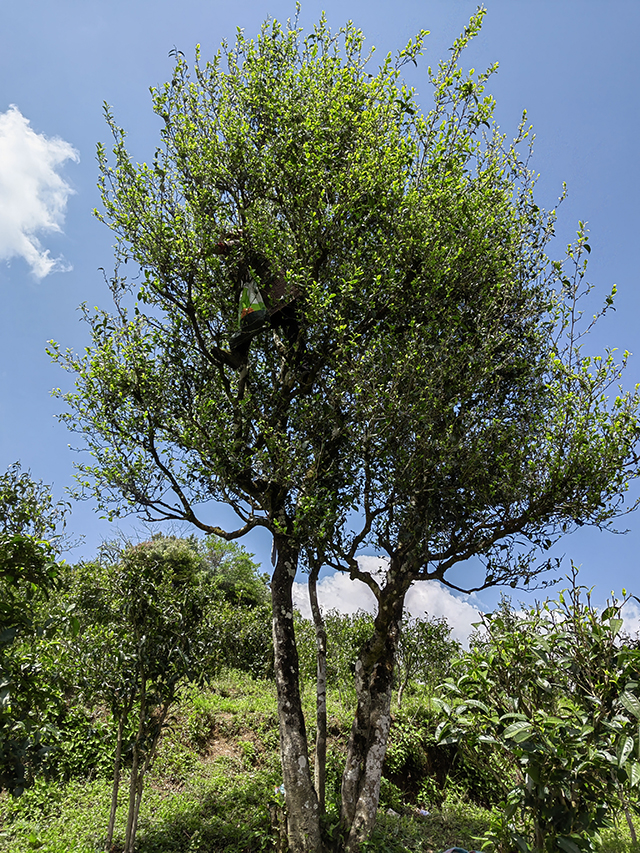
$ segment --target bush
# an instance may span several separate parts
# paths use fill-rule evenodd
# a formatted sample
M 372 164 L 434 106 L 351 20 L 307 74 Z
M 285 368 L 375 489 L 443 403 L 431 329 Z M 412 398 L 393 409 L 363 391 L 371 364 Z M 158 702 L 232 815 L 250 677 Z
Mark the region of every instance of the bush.
M 638 723 L 640 719 L 639 685 L 640 653 L 620 643 L 622 601 L 614 600 L 600 613 L 591 604 L 588 591 L 577 585 L 575 571 L 571 586 L 556 599 L 517 615 L 506 599 L 498 611 L 483 618 L 486 636 L 460 660 L 461 677 L 450 681 L 438 703 L 443 719 L 438 729 L 441 743 L 460 743 L 470 764 L 476 762 L 489 745 L 500 773 L 495 776 L 502 785 L 503 804 L 502 837 L 524 853 L 562 850 L 571 853 L 593 850 L 599 842 L 599 829 L 610 824 L 614 814 L 631 802 L 631 792 L 640 782 Z M 517 831 L 514 821 L 524 817 L 524 829 Z

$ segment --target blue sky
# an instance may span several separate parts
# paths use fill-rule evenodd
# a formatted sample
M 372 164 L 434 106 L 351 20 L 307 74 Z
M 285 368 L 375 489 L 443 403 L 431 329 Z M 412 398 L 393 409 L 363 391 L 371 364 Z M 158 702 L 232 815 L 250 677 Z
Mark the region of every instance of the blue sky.
M 17 459 L 37 478 L 52 484 L 58 498 L 72 482 L 74 454 L 67 446 L 74 439 L 55 418 L 61 404 L 49 395 L 53 386 L 69 387 L 70 379 L 49 361 L 44 349 L 49 338 L 78 349 L 88 342 L 77 308 L 81 302 L 110 307 L 100 268 L 111 269 L 111 234 L 91 214 L 97 205 L 95 145 L 108 139 L 102 115 L 103 100 L 113 106 L 117 121 L 129 131 L 129 145 L 135 158 L 148 161 L 158 140 L 159 123 L 150 108 L 149 86 L 161 85 L 171 74 L 170 50 L 176 46 L 190 59 L 198 42 L 208 57 L 224 38 L 232 40 L 238 25 L 252 36 L 266 16 L 285 19 L 294 13 L 294 3 L 254 0 L 225 4 L 200 0 L 19 0 L 3 0 L 0 11 L 3 46 L 0 58 L 0 471 Z M 552 208 L 566 180 L 569 194 L 559 211 L 557 254 L 573 236 L 579 219 L 589 221 L 592 250 L 589 277 L 601 297 L 618 284 L 617 311 L 606 318 L 587 344 L 595 354 L 610 346 L 630 350 L 629 385 L 640 380 L 640 298 L 636 260 L 639 225 L 640 172 L 638 149 L 640 72 L 636 61 L 640 6 L 637 0 L 585 0 L 486 0 L 488 12 L 480 35 L 467 52 L 463 64 L 480 69 L 497 60 L 501 67 L 488 86 L 497 100 L 496 121 L 511 136 L 525 107 L 537 135 L 533 166 L 539 173 L 538 204 Z M 334 29 L 351 17 L 380 55 L 399 48 L 422 26 L 430 30 L 424 64 L 436 64 L 478 5 L 467 0 L 398 0 L 394 3 L 344 1 L 314 2 L 304 2 L 301 23 L 309 26 L 324 9 Z M 620 521 L 631 533 L 621 537 L 586 529 L 564 540 L 558 552 L 582 565 L 581 581 L 594 588 L 598 603 L 623 586 L 640 595 L 640 582 L 636 582 L 640 549 L 640 513 Z M 100 541 L 115 534 L 112 524 L 99 520 L 89 503 L 74 506 L 69 528 L 86 540 L 68 559 L 91 555 Z M 269 538 L 259 532 L 245 544 L 267 565 L 270 551 Z M 428 93 L 424 66 L 409 77 L 418 92 Z M 496 593 L 482 594 L 480 606 L 492 607 Z M 134 520 L 119 523 L 125 533 L 133 529 Z

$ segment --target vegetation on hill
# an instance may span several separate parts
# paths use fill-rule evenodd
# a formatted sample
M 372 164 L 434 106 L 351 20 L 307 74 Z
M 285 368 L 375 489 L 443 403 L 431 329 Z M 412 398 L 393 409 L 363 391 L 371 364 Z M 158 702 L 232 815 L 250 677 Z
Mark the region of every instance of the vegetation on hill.
M 48 598 L 32 601 L 36 623 L 47 612 L 51 621 L 47 630 L 15 641 L 14 653 L 29 648 L 31 689 L 56 699 L 39 707 L 39 721 L 50 734 L 43 755 L 25 755 L 21 787 L 0 794 L 0 850 L 12 853 L 94 853 L 98 851 L 153 853 L 193 853 L 285 850 L 286 813 L 278 746 L 278 716 L 265 579 L 242 548 L 226 547 L 225 555 L 194 539 L 158 538 L 131 547 L 105 547 L 97 560 L 73 566 L 62 564 Z M 621 635 L 620 601 L 598 614 L 574 580 L 572 587 L 558 601 L 518 614 L 506 599 L 497 613 L 486 616 L 468 651 L 460 650 L 442 619 L 405 619 L 405 658 L 400 661 L 375 829 L 368 844 L 371 850 L 439 852 L 452 844 L 502 853 L 637 852 L 633 817 L 639 809 L 637 788 L 639 773 L 640 651 Z M 340 828 L 341 775 L 356 698 L 352 676 L 361 646 L 374 629 L 372 615 L 343 616 L 334 612 L 325 615 L 328 644 L 328 723 L 325 843 L 330 850 Z M 315 633 L 312 625 L 298 617 L 303 704 L 311 738 L 315 733 Z M 23 706 L 10 700 L 3 704 L 3 732 L 21 723 Z M 414 661 L 438 660 L 438 684 Z

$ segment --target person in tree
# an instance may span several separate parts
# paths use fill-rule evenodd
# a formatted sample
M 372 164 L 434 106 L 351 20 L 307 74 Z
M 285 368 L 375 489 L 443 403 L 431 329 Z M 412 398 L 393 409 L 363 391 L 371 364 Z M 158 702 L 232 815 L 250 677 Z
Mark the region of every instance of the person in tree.
M 246 363 L 252 339 L 262 331 L 267 323 L 280 332 L 288 344 L 295 352 L 295 364 L 304 367 L 303 358 L 306 349 L 301 336 L 301 328 L 297 318 L 296 303 L 299 293 L 295 288 L 288 288 L 282 272 L 273 273 L 266 258 L 260 253 L 252 249 L 247 249 L 242 243 L 243 231 L 227 233 L 214 247 L 214 253 L 228 257 L 236 262 L 236 271 L 239 329 L 230 337 L 230 361 L 234 367 L 240 367 Z

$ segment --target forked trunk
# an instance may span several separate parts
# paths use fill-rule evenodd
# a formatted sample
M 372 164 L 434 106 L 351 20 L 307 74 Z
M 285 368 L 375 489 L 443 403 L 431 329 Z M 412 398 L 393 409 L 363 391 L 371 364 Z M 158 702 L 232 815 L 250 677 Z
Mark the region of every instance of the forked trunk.
M 308 754 L 308 744 L 299 688 L 299 664 L 294 632 L 292 589 L 298 563 L 298 551 L 290 546 L 285 537 L 278 537 L 276 542 L 278 557 L 272 580 L 273 633 L 280 736 L 280 748 L 288 823 L 287 831 L 289 844 L 292 853 L 320 853 L 321 841 L 318 799 L 311 778 Z
M 391 723 L 391 702 L 395 659 L 401 628 L 404 599 L 409 583 L 401 574 L 394 580 L 391 576 L 380 595 L 378 612 L 374 624 L 374 632 L 357 661 L 355 676 L 357 707 L 348 745 L 347 758 L 342 783 L 341 823 L 346 850 L 355 853 L 368 837 L 374 826 L 379 802 L 381 777 Z

